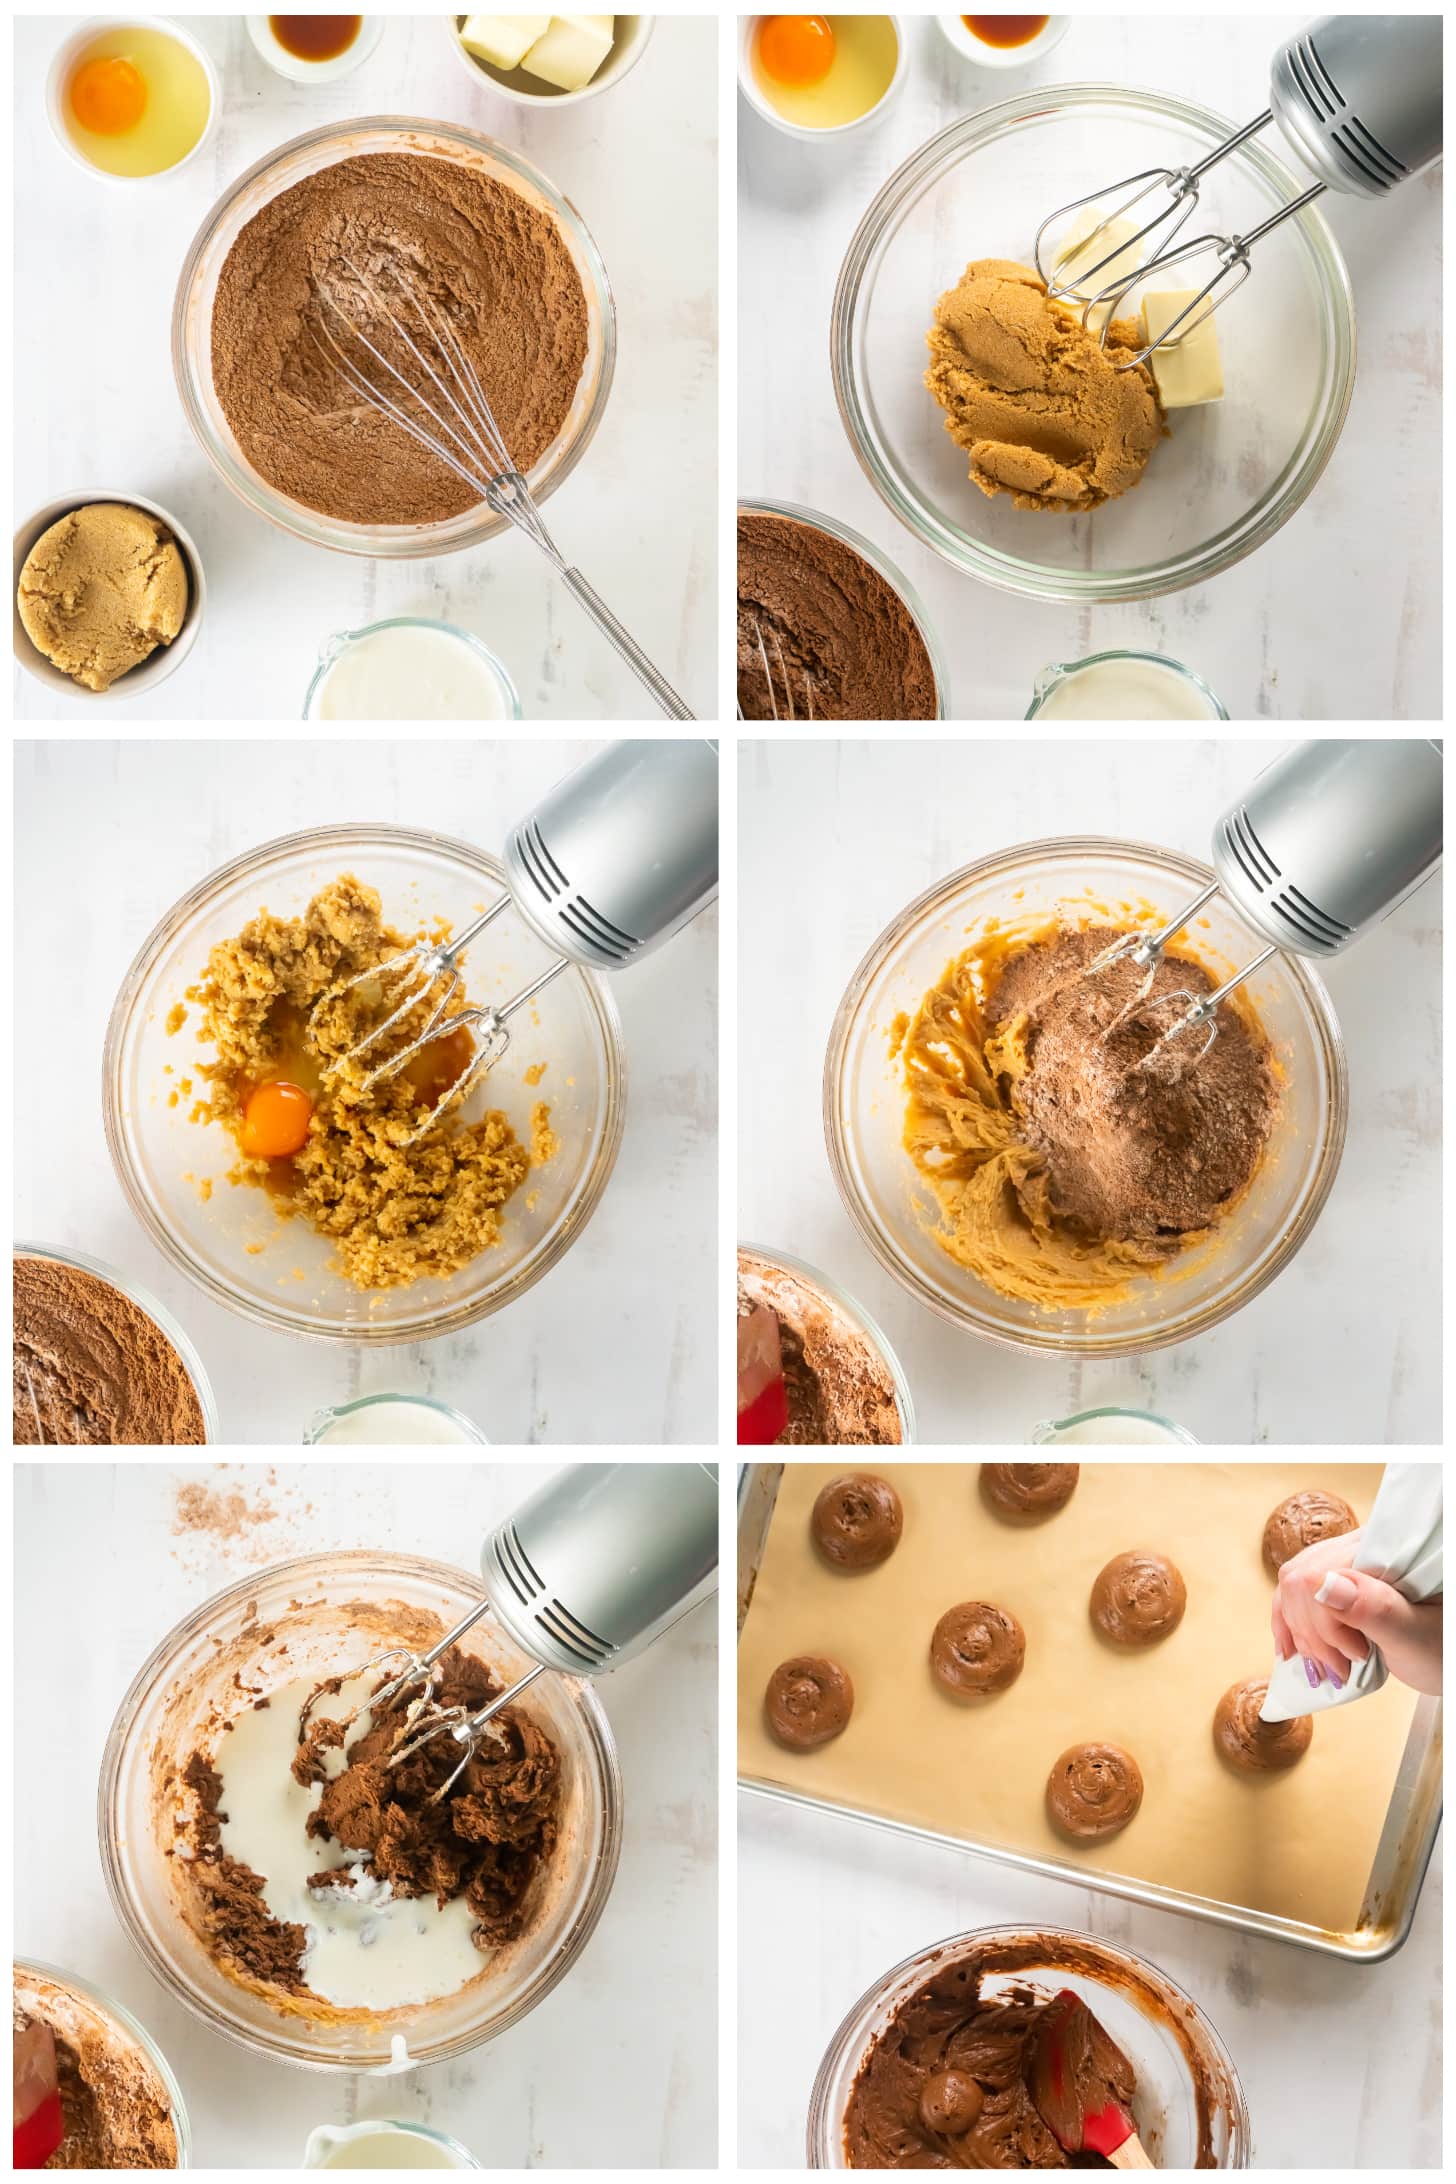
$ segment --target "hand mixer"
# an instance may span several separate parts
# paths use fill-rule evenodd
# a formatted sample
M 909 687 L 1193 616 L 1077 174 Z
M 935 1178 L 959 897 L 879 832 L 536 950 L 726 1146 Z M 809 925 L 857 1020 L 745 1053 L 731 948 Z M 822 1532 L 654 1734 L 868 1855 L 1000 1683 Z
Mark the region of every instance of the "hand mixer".
M 1130 371 L 1159 348 L 1184 340 L 1248 278 L 1252 247 L 1328 190 L 1380 198 L 1439 158 L 1442 135 L 1442 17 L 1434 15 L 1320 17 L 1278 49 L 1272 63 L 1269 108 L 1191 167 L 1148 169 L 1078 198 L 1051 214 L 1036 231 L 1035 260 L 1050 297 L 1081 301 L 1084 325 L 1100 306 L 1102 346 L 1124 299 L 1138 283 L 1206 253 L 1216 255 L 1216 270 L 1160 335 L 1117 368 Z M 1174 241 L 1197 207 L 1200 183 L 1209 171 L 1273 122 L 1318 181 L 1244 235 L 1204 234 L 1185 244 Z M 1043 262 L 1048 236 L 1082 208 L 1116 199 L 1070 257 L 1064 251 Z M 1163 190 L 1169 194 L 1132 236 L 1124 240 L 1112 225 Z M 1128 261 L 1156 234 L 1155 254 L 1127 271 Z M 1101 239 L 1110 247 L 1090 265 L 1085 260 Z
M 444 1735 L 461 1748 L 459 1763 L 430 1797 L 433 1804 L 445 1796 L 487 1735 L 502 1736 L 494 1720 L 545 1673 L 596 1677 L 634 1657 L 715 1590 L 718 1549 L 717 1466 L 701 1462 L 627 1463 L 569 1465 L 541 1487 L 489 1535 L 481 1554 L 486 1597 L 426 1654 L 395 1647 L 342 1677 L 372 1676 L 403 1662 L 397 1673 L 345 1718 L 342 1736 L 367 1712 L 372 1718 L 403 1704 L 391 1766 Z M 438 1661 L 488 1614 L 534 1665 L 497 1697 L 475 1712 L 437 1704 Z M 301 1712 L 300 1735 L 312 1710 L 312 1699 Z
M 1135 1067 L 1146 1069 L 1175 1042 L 1202 1031 L 1198 1050 L 1178 1057 L 1184 1068 L 1195 1066 L 1215 1041 L 1218 1009 L 1231 993 L 1273 956 L 1285 950 L 1314 959 L 1336 956 L 1391 912 L 1432 873 L 1442 855 L 1442 758 L 1439 744 L 1430 740 L 1327 739 L 1296 745 L 1262 773 L 1246 794 L 1224 812 L 1213 831 L 1212 856 L 1216 877 L 1158 931 L 1148 936 L 1126 935 L 1093 960 L 1085 975 L 1096 976 L 1113 964 L 1130 960 L 1146 972 L 1138 991 L 1103 1030 L 1103 1039 L 1130 1016 L 1184 1006 Z M 1269 945 L 1215 991 L 1201 997 L 1183 989 L 1147 1000 L 1157 966 L 1168 943 L 1220 892 Z
M 531 540 L 668 718 L 686 721 L 695 717 L 577 568 L 567 563 L 544 522 L 526 480 L 513 461 L 477 373 L 442 309 L 398 264 L 380 267 L 377 281 L 346 256 L 339 262 L 369 301 L 374 339 L 337 297 L 314 284 L 319 319 L 309 330 L 316 345 L 365 404 L 388 418 L 471 488 L 488 506 Z
M 529 816 L 512 830 L 505 850 L 510 890 L 456 937 L 446 941 L 417 940 L 398 954 L 325 990 L 310 1012 L 310 1027 L 338 995 L 371 982 L 379 985 L 389 1012 L 330 1066 L 360 1060 L 419 1009 L 429 1009 L 421 1034 L 367 1073 L 360 1089 L 398 1074 L 429 1045 L 467 1028 L 476 1036 L 476 1049 L 465 1069 L 404 1142 L 414 1143 L 493 1069 L 509 1047 L 509 1020 L 572 964 L 607 970 L 621 969 L 668 939 L 712 900 L 718 888 L 718 771 L 716 743 L 696 740 L 626 740 L 609 746 L 559 782 Z M 448 1013 L 461 984 L 460 958 L 495 919 L 514 907 L 556 954 L 545 970 L 503 1004 L 488 1003 Z

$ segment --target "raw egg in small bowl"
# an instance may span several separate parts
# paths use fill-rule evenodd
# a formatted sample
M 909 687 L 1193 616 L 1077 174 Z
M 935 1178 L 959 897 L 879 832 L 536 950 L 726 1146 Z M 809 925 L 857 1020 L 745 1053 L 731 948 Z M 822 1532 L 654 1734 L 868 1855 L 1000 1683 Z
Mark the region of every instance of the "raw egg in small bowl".
M 158 18 L 93 19 L 62 42 L 50 67 L 46 90 L 47 112 L 56 140 L 74 161 L 91 173 L 113 181 L 142 181 L 174 173 L 194 158 L 211 133 L 220 103 L 217 74 L 204 48 L 175 22 Z
M 894 15 L 833 15 L 817 16 L 748 16 L 740 19 L 739 86 L 748 103 L 778 130 L 799 138 L 839 137 L 882 115 L 906 74 L 907 50 L 903 19 Z

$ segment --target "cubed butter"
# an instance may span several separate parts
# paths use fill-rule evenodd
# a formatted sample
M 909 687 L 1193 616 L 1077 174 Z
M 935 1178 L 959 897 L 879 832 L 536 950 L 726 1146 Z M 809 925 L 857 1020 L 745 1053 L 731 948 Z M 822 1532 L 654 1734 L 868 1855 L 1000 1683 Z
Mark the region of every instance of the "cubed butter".
M 552 15 L 547 28 L 525 55 L 521 65 L 530 73 L 564 91 L 578 91 L 588 84 L 610 52 L 614 38 L 614 15 Z
M 551 18 L 547 15 L 498 15 L 474 14 L 466 17 L 459 34 L 462 44 L 478 58 L 503 71 L 513 70 L 521 64 L 526 54 L 548 29 Z
M 1061 243 L 1053 267 L 1053 286 L 1066 281 L 1077 282 L 1104 258 L 1111 254 L 1111 262 L 1098 271 L 1094 281 L 1084 283 L 1088 295 L 1135 274 L 1142 260 L 1143 245 L 1134 241 L 1138 231 L 1137 223 L 1123 217 L 1104 218 L 1096 206 L 1084 208 L 1073 221 Z M 1114 308 L 1110 302 L 1089 313 L 1088 324 L 1098 334 Z
M 1174 344 L 1154 349 L 1149 359 L 1163 406 L 1167 409 L 1191 407 L 1223 399 L 1224 384 L 1215 317 L 1211 314 L 1195 327 L 1176 336 Z M 1146 293 L 1142 307 L 1145 338 L 1150 343 L 1156 341 L 1199 294 L 1198 289 Z

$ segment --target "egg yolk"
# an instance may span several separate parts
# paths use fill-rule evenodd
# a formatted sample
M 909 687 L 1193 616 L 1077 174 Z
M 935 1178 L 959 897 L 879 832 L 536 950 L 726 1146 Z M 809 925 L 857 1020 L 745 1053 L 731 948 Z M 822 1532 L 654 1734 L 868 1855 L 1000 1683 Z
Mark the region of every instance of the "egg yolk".
M 90 132 L 103 135 L 118 135 L 132 128 L 140 121 L 147 105 L 147 88 L 144 78 L 131 62 L 119 56 L 89 60 L 80 67 L 70 82 L 70 102 L 78 123 Z
M 286 1158 L 300 1150 L 306 1140 L 314 1103 L 302 1088 L 286 1081 L 273 1080 L 256 1087 L 245 1103 L 240 1139 L 241 1150 L 248 1157 L 270 1159 Z
M 803 88 L 818 84 L 827 75 L 835 56 L 835 35 L 827 19 L 819 16 L 768 16 L 760 28 L 757 51 L 763 69 L 772 81 L 784 87 Z

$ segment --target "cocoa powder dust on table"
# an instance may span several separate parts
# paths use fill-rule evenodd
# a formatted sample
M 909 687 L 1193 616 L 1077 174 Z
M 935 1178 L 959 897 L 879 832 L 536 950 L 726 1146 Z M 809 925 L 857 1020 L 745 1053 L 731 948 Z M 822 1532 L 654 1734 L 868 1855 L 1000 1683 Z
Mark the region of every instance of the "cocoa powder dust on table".
M 1095 927 L 1039 941 L 1011 958 L 989 997 L 988 1017 L 999 1028 L 1024 1015 L 1027 1064 L 1014 1089 L 1022 1136 L 1044 1156 L 1053 1212 L 1066 1225 L 1093 1241 L 1140 1241 L 1184 1235 L 1208 1228 L 1242 1193 L 1255 1173 L 1278 1111 L 1279 1096 L 1267 1046 L 1228 1003 L 1217 1012 L 1218 1035 L 1208 1053 L 1195 1062 L 1201 1032 L 1158 1073 L 1136 1067 L 1179 1011 L 1170 1007 L 1108 1029 L 1145 974 L 1126 961 L 1089 977 L 1086 966 L 1119 935 L 1119 929 Z M 1159 962 L 1149 999 L 1179 992 L 1202 998 L 1214 986 L 1197 962 L 1168 955 Z
M 475 506 L 483 496 L 349 386 L 330 340 L 398 400 L 403 395 L 350 331 L 348 320 L 417 385 L 429 387 L 388 325 L 387 310 L 405 319 L 418 342 L 422 328 L 402 305 L 401 281 L 440 314 L 476 372 L 514 463 L 529 472 L 561 432 L 572 406 L 588 349 L 588 311 L 580 276 L 557 221 L 496 178 L 451 160 L 412 153 L 361 154 L 311 174 L 277 195 L 242 229 L 223 263 L 213 307 L 210 354 L 216 395 L 245 460 L 272 488 L 329 519 L 364 524 L 438 524 Z

